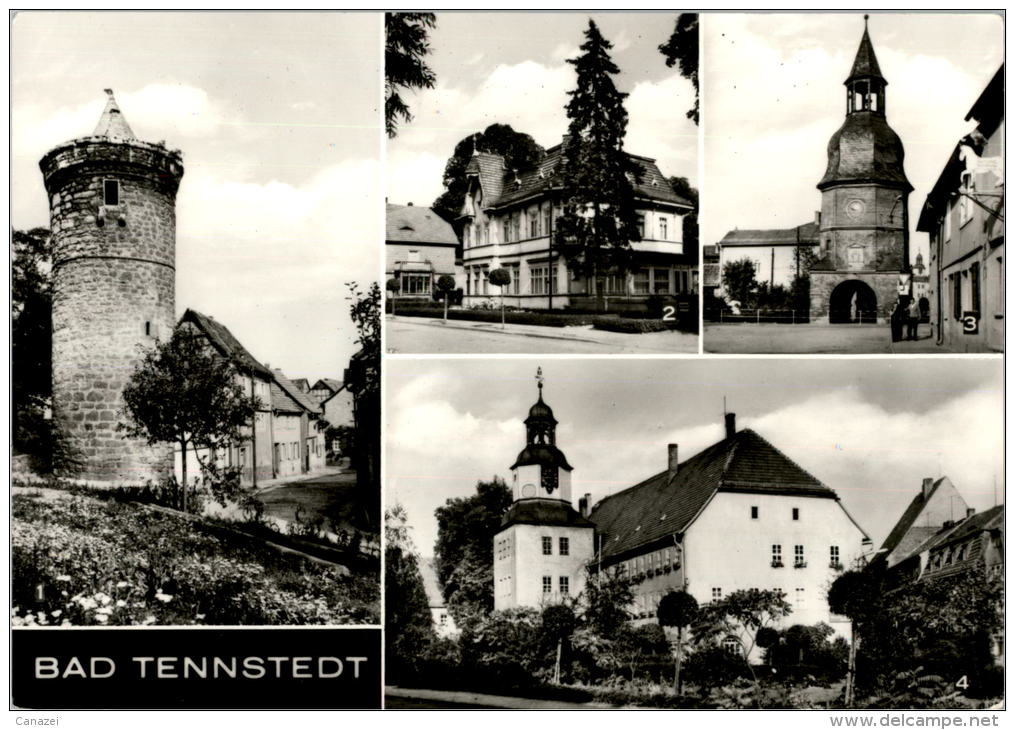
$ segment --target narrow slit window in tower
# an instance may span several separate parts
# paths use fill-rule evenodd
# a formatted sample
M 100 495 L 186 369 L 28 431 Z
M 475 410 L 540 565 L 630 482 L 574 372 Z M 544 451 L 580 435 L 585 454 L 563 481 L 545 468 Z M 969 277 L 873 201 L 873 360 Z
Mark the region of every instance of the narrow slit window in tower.
M 118 181 L 107 179 L 103 181 L 103 199 L 104 205 L 111 206 L 118 206 L 120 203 L 120 190 Z

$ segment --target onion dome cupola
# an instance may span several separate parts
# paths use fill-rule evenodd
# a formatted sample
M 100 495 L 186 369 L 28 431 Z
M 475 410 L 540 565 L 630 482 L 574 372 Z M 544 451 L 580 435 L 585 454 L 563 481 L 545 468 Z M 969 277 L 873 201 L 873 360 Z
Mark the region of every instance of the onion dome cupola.
M 864 15 L 865 27 L 850 74 L 844 83 L 847 90 L 846 120 L 830 140 L 827 148 L 828 164 L 825 174 L 817 186 L 821 191 L 838 184 L 880 183 L 909 192 L 913 189 L 904 172 L 904 150 L 902 142 L 886 121 L 886 88 L 888 83 L 881 72 L 867 27 L 868 16 Z
M 539 391 L 537 402 L 531 407 L 525 420 L 526 432 L 526 444 L 511 467 L 513 476 L 515 500 L 536 498 L 562 500 L 570 503 L 570 474 L 572 468 L 561 451 L 556 445 L 556 427 L 558 423 L 550 406 L 545 403 L 542 396 L 543 376 L 540 368 L 536 375 Z

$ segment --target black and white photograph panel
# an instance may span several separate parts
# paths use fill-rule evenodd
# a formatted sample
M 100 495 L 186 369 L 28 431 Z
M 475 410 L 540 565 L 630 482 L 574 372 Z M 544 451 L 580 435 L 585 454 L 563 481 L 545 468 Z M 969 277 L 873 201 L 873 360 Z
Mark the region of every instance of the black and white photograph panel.
M 386 370 L 386 693 L 388 707 L 604 708 L 609 707 L 733 708 L 983 708 L 996 705 L 1003 696 L 1003 369 L 999 358 L 921 360 L 918 368 L 893 359 L 486 359 L 391 360 Z
M 379 378 L 381 289 L 377 277 L 380 197 L 380 15 L 217 13 L 26 12 L 12 20 L 12 145 L 13 623 L 18 626 L 378 624 L 380 599 Z
M 704 351 L 724 353 L 954 353 L 1003 351 L 1004 209 L 1003 198 L 1004 28 L 1001 14 L 981 12 L 958 14 L 714 14 L 702 19 L 704 162 L 708 187 L 720 194 L 703 218 Z
M 392 353 L 698 353 L 698 16 L 672 13 L 447 13 L 386 13 L 386 285 L 385 349 Z

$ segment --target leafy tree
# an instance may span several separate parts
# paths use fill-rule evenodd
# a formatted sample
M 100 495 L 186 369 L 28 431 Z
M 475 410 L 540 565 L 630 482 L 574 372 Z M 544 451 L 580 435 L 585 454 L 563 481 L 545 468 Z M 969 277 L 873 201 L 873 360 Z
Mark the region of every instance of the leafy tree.
M 440 293 L 444 303 L 444 321 L 446 322 L 447 318 L 449 294 L 455 287 L 455 281 L 452 276 L 445 274 L 439 277 L 437 281 L 437 288 Z
M 118 424 L 118 430 L 132 437 L 143 439 L 150 445 L 169 444 L 178 446 L 181 453 L 182 473 L 180 500 L 182 510 L 187 511 L 189 485 L 187 471 L 187 454 L 192 450 L 216 498 L 224 505 L 226 498 L 236 496 L 239 491 L 238 471 L 221 469 L 216 463 L 215 452 L 240 440 L 244 430 L 251 425 L 259 402 L 247 395 L 237 380 L 237 369 L 232 361 L 217 354 L 204 339 L 183 328 L 176 328 L 169 340 L 145 352 L 123 390 L 126 421 Z
M 493 609 L 493 537 L 500 527 L 501 520 L 513 500 L 511 492 L 502 478 L 495 477 L 490 481 L 477 482 L 475 494 L 466 497 L 449 499 L 435 511 L 438 527 L 438 536 L 434 551 L 436 572 L 449 610 L 460 627 L 476 618 L 490 613 Z
M 596 634 L 603 637 L 612 636 L 631 620 L 632 616 L 629 609 L 634 599 L 634 580 L 628 577 L 616 567 L 599 570 L 591 576 L 587 582 L 583 596 L 583 621 Z
M 419 564 L 420 558 L 412 540 L 404 507 L 396 504 L 385 512 L 385 626 L 388 633 L 385 664 L 387 674 L 397 680 L 402 674 L 413 674 L 414 663 L 436 639 L 435 632 Z
M 695 92 L 695 99 L 693 108 L 687 111 L 686 116 L 697 125 L 699 121 L 699 79 L 698 75 L 699 41 L 698 15 L 691 13 L 681 13 L 677 18 L 673 32 L 667 42 L 659 46 L 659 51 L 664 55 L 668 68 L 678 64 L 681 75 L 692 82 Z
M 571 269 L 589 282 L 589 294 L 595 294 L 597 272 L 611 270 L 628 271 L 633 259 L 631 242 L 640 240 L 635 201 L 634 184 L 641 171 L 623 151 L 628 115 L 623 102 L 628 94 L 618 91 L 611 77 L 620 72 L 608 54 L 612 44 L 603 37 L 595 23 L 590 19 L 579 57 L 567 60 L 576 70 L 577 84 L 566 107 L 569 124 L 568 136 L 565 141 L 561 196 L 564 210 L 556 225 L 555 243 Z
M 353 393 L 355 440 L 352 453 L 352 462 L 357 472 L 357 487 L 360 491 L 369 524 L 377 526 L 380 515 L 380 402 L 381 380 L 381 290 L 376 281 L 363 293 L 355 282 L 348 283 L 350 305 L 349 314 L 357 332 L 356 343 L 360 348 L 351 358 L 345 377 L 346 387 Z
M 682 228 L 685 251 L 697 252 L 699 243 L 698 226 L 699 191 L 691 185 L 686 177 L 673 176 L 669 178 L 670 185 L 676 193 L 694 205 L 692 211 L 684 216 Z
M 502 330 L 505 326 L 504 288 L 511 283 L 511 274 L 506 268 L 498 268 L 490 272 L 489 277 L 489 283 L 500 288 L 501 305 L 502 315 Z
M 668 592 L 660 601 L 657 611 L 657 617 L 661 627 L 677 627 L 677 637 L 675 657 L 675 669 L 673 686 L 678 694 L 682 694 L 682 687 L 680 681 L 680 674 L 683 651 L 684 629 L 696 621 L 699 609 L 697 600 L 685 590 Z
M 555 660 L 553 682 L 559 684 L 561 680 L 561 670 L 562 656 L 565 644 L 574 632 L 577 626 L 577 619 L 573 609 L 569 606 L 562 604 L 553 604 L 543 609 L 542 616 L 542 629 L 544 636 L 556 645 Z
M 395 314 L 395 301 L 400 290 L 401 286 L 398 278 L 391 278 L 386 281 L 385 288 L 388 292 L 391 292 L 391 312 L 394 317 Z
M 716 645 L 728 639 L 735 639 L 756 683 L 757 678 L 750 664 L 750 657 L 756 643 L 758 632 L 763 628 L 770 626 L 791 613 L 792 607 L 785 599 L 785 593 L 779 589 L 743 589 L 731 593 L 725 597 L 702 606 L 692 632 L 697 643 L 707 645 Z
M 755 263 L 749 259 L 738 260 L 726 262 L 723 268 L 722 276 L 723 288 L 730 299 L 740 302 L 742 306 L 748 306 L 753 299 L 757 287 Z
M 436 82 L 436 75 L 427 64 L 425 57 L 430 54 L 429 31 L 436 27 L 436 16 L 432 13 L 385 13 L 385 118 L 387 135 L 391 138 L 396 137 L 399 121 L 410 122 L 413 117 L 406 102 L 402 97 L 403 89 L 432 89 Z
M 847 707 L 853 705 L 856 683 L 856 658 L 862 634 L 862 627 L 876 615 L 884 587 L 879 579 L 880 573 L 875 570 L 862 571 L 852 570 L 840 574 L 829 588 L 827 599 L 831 611 L 849 618 L 851 622 L 851 632 L 850 647 L 847 663 L 847 675 L 844 700 Z
M 542 158 L 544 151 L 530 135 L 515 131 L 509 124 L 493 123 L 481 132 L 468 135 L 456 144 L 453 154 L 446 163 L 443 179 L 445 191 L 433 202 L 432 209 L 455 228 L 456 234 L 461 235 L 461 224 L 459 220 L 468 188 L 466 170 L 474 152 L 485 152 L 502 156 L 507 170 L 521 170 L 531 168 Z
M 797 246 L 794 250 L 794 259 L 796 271 L 790 287 L 789 297 L 793 308 L 799 311 L 808 311 L 810 307 L 810 271 L 818 257 L 811 246 Z

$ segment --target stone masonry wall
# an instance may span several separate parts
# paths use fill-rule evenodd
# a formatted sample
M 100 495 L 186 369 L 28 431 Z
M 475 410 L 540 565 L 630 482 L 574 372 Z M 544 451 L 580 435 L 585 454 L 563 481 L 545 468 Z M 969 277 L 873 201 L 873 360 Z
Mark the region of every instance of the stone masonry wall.
M 115 429 L 124 420 L 122 391 L 144 349 L 171 336 L 175 317 L 175 194 L 182 171 L 178 156 L 151 144 L 80 140 L 50 152 L 41 162 L 49 193 L 54 247 L 53 296 L 53 387 L 54 419 L 84 456 L 85 467 L 79 478 L 97 481 L 138 484 L 167 477 L 172 469 L 172 447 L 149 447 L 143 442 L 126 438 Z M 103 179 L 117 179 L 120 184 L 120 204 L 103 207 Z

